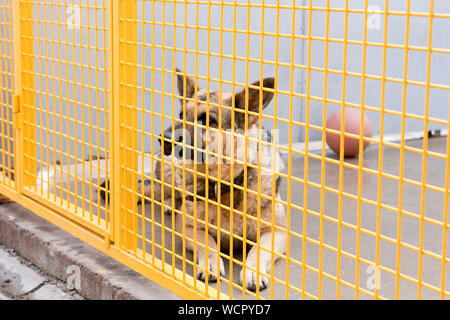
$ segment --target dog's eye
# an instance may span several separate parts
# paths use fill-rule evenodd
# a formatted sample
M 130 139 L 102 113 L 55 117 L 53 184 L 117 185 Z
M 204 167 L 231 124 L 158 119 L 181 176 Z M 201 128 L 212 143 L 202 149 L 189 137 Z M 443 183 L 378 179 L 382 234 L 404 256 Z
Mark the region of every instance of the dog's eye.
M 207 122 L 207 114 L 205 113 L 199 116 L 197 121 L 201 124 L 201 125 L 206 126 Z M 217 121 L 214 117 L 210 115 L 209 118 L 209 126 L 217 126 L 218 122 Z
M 201 114 L 200 116 L 199 114 L 197 121 L 200 122 L 201 125 L 206 125 L 206 114 Z
M 198 120 L 197 120 L 201 125 L 206 126 L 207 116 L 205 112 L 204 114 L 202 114 L 198 116 Z
M 209 120 L 209 125 L 212 126 L 217 126 L 218 124 L 217 120 L 215 118 L 211 118 L 211 116 Z

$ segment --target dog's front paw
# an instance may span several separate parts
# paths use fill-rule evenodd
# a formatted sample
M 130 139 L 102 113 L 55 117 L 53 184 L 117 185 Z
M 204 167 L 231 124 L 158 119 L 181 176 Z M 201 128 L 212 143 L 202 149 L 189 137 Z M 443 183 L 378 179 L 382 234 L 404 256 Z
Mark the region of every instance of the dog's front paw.
M 245 268 L 245 286 L 248 290 L 255 291 L 256 291 L 259 286 L 259 290 L 263 290 L 267 288 L 269 284 L 269 279 L 265 275 L 260 272 L 259 275 L 254 271 L 248 268 Z M 240 276 L 241 284 L 244 285 L 244 269 L 242 269 L 241 272 Z M 270 273 L 265 270 L 261 272 L 264 272 L 265 274 L 269 274 Z
M 205 281 L 207 274 L 208 276 L 208 281 L 213 282 L 217 281 L 216 276 L 219 272 L 220 276 L 225 276 L 225 269 L 224 264 L 222 258 L 220 258 L 219 263 L 219 270 L 217 263 L 217 255 L 209 255 L 206 262 L 204 256 L 199 257 L 197 263 L 197 279 Z

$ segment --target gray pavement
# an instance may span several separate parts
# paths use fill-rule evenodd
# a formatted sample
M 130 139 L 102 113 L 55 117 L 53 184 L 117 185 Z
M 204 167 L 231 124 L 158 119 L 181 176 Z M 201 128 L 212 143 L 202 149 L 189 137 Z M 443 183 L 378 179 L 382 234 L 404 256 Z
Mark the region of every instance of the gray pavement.
M 345 163 L 356 167 L 340 167 L 339 163 L 323 162 L 316 157 L 308 157 L 308 170 L 305 171 L 305 156 L 291 155 L 291 173 L 291 187 L 290 230 L 288 259 L 282 258 L 275 263 L 273 286 L 259 293 L 265 299 L 298 299 L 307 298 L 302 292 L 324 299 L 373 299 L 375 295 L 387 299 L 441 299 L 441 292 L 446 292 L 445 298 L 450 299 L 450 263 L 439 257 L 450 257 L 450 245 L 443 246 L 444 238 L 450 244 L 450 234 L 444 226 L 445 220 L 450 221 L 450 210 L 445 211 L 445 194 L 437 188 L 445 190 L 445 160 L 429 155 L 426 159 L 426 170 L 422 170 L 423 154 L 405 150 L 403 172 L 404 183 L 400 183 L 400 149 L 384 145 L 382 161 L 383 177 L 379 175 L 380 147 L 372 144 L 363 155 L 362 165 L 365 170 L 360 178 L 357 170 L 359 158 L 346 158 Z M 145 206 L 146 222 L 145 229 L 140 226 L 140 232 L 145 234 L 148 243 L 164 244 L 164 251 L 155 246 L 155 253 L 158 258 L 164 257 L 167 263 L 173 264 L 173 247 L 175 247 L 175 264 L 178 269 L 194 274 L 192 265 L 179 259 L 183 252 L 183 239 L 177 235 L 173 236 L 170 216 L 161 214 L 156 206 L 153 214 L 150 203 Z M 242 250 L 232 252 L 222 251 L 225 268 L 225 280 L 232 279 L 233 285 L 232 291 L 227 281 L 220 281 L 221 291 L 238 299 L 243 297 L 239 279 L 241 270 Z M 427 151 L 443 155 L 447 153 L 447 137 L 429 138 Z M 287 201 L 288 181 L 282 177 L 280 188 L 281 197 Z M 423 139 L 406 142 L 407 147 L 417 150 L 423 149 Z M 425 177 L 427 185 L 423 201 L 420 185 Z M 338 161 L 339 157 L 327 150 L 326 157 Z M 192 252 L 186 252 L 186 260 L 193 261 Z M 154 248 L 150 245 L 146 245 L 149 255 Z M 307 178 L 307 191 L 301 180 Z M 338 193 L 342 179 L 342 196 Z M 211 287 L 218 288 L 218 283 L 210 283 Z M 284 153 L 286 164 L 290 158 Z M 358 193 L 364 201 L 358 202 Z M 321 195 L 320 185 L 325 185 Z M 303 207 L 308 207 L 308 212 L 304 213 Z M 379 273 L 375 284 L 375 272 Z M 247 293 L 246 299 L 253 298 Z M 325 177 L 322 182 L 322 169 Z M 359 191 L 359 178 L 362 182 Z M 284 282 L 289 282 L 288 289 Z M 308 266 L 303 270 L 302 264 Z M 377 206 L 379 200 L 382 206 Z
M 7 252 L 7 258 L 16 257 L 22 265 L 29 267 L 45 279 L 29 291 L 15 296 L 6 291 L 6 287 L 0 289 L 0 297 L 4 296 L 25 299 L 43 299 L 43 295 L 50 299 L 55 299 L 55 295 L 60 298 L 65 296 L 59 295 L 58 288 L 67 293 L 67 284 L 76 287 L 79 294 L 87 300 L 134 300 L 179 299 L 179 297 L 78 239 L 47 221 L 37 216 L 16 203 L 7 203 L 0 205 L 0 243 Z M 0 272 L 13 271 L 17 268 L 11 268 L 12 261 L 7 264 L 3 262 L 3 268 L 0 264 Z M 34 275 L 33 281 L 37 282 L 38 277 Z M 0 277 L 0 286 L 4 284 Z M 0 257 L 0 263 L 5 259 Z M 10 276 L 9 281 L 15 279 Z M 21 259 L 26 257 L 27 261 Z
M 378 296 L 388 299 L 440 299 L 443 291 L 447 300 L 450 289 L 450 246 L 443 243 L 450 243 L 450 234 L 444 221 L 450 221 L 450 210 L 446 210 L 445 175 L 446 161 L 432 154 L 447 154 L 447 137 L 429 139 L 425 168 L 422 153 L 405 151 L 403 167 L 401 166 L 399 149 L 384 145 L 382 156 L 379 148 L 373 144 L 364 154 L 363 163 L 365 171 L 360 174 L 354 167 L 340 167 L 338 163 L 324 162 L 316 157 L 308 157 L 307 173 L 305 169 L 305 157 L 291 156 L 292 176 L 301 179 L 308 178 L 307 191 L 304 183 L 291 180 L 290 238 L 288 259 L 280 259 L 275 265 L 273 286 L 261 292 L 261 297 L 279 299 L 304 299 L 302 291 L 323 299 L 373 299 L 377 288 Z M 16 204 L 0 205 L 0 241 L 59 279 L 67 279 L 67 267 L 78 266 L 81 274 L 81 294 L 89 299 L 177 299 L 175 295 L 103 254 Z M 145 228 L 139 224 L 140 235 L 146 239 L 146 250 L 189 274 L 193 274 L 192 255 L 189 251 L 183 255 L 183 240 L 171 233 L 171 216 L 162 214 L 156 205 L 153 213 L 151 205 L 140 206 L 146 217 Z M 238 299 L 242 297 L 239 281 L 241 252 L 237 251 L 223 254 L 226 271 L 225 281 L 220 281 L 220 290 Z M 22 297 L 31 298 L 52 290 L 45 286 L 48 282 L 40 285 Z M 423 140 L 407 141 L 408 148 L 423 149 Z M 288 180 L 281 181 L 281 197 L 286 200 L 288 193 Z M 358 158 L 344 160 L 349 165 L 358 166 Z M 423 199 L 420 186 L 423 181 L 427 184 Z M 333 153 L 327 153 L 328 158 L 339 160 Z M 374 282 L 374 272 L 378 272 L 378 281 Z M 383 176 L 377 173 L 381 165 Z M 341 180 L 343 189 L 338 195 Z M 289 281 L 288 289 L 282 281 Z M 300 208 L 308 207 L 306 214 Z M 401 174 L 404 182 L 398 181 Z M 320 187 L 323 183 L 323 195 Z M 383 206 L 377 206 L 378 200 Z M 362 182 L 358 190 L 360 178 Z

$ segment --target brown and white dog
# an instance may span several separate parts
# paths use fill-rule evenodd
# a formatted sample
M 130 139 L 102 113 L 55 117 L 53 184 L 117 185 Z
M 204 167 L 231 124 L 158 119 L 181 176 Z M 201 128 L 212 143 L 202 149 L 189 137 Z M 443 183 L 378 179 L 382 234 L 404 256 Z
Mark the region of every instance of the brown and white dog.
M 265 289 L 269 283 L 272 263 L 285 253 L 287 236 L 286 209 L 280 202 L 281 198 L 279 192 L 280 179 L 277 174 L 285 167 L 279 151 L 273 151 L 274 147 L 271 134 L 260 133 L 258 123 L 262 110 L 269 105 L 274 95 L 275 78 L 268 78 L 254 83 L 234 96 L 230 93 L 209 92 L 197 86 L 193 80 L 184 76 L 177 68 L 177 83 L 182 106 L 180 116 L 174 127 L 166 128 L 162 138 L 162 157 L 165 169 L 161 171 L 162 163 L 157 160 L 155 176 L 165 182 L 164 201 L 166 207 L 172 207 L 172 180 L 178 189 L 185 190 L 185 200 L 182 193 L 178 191 L 174 193 L 176 208 L 184 214 L 176 214 L 176 230 L 185 235 L 187 249 L 197 252 L 197 278 L 204 280 L 215 281 L 218 275 L 224 275 L 224 264 L 222 258 L 217 259 L 219 250 L 232 250 L 242 246 L 244 241 L 250 240 L 254 245 L 246 256 L 245 267 L 241 272 L 240 281 L 248 290 Z M 153 193 L 155 198 L 161 197 L 161 188 L 155 183 Z M 145 194 L 150 197 L 152 184 L 146 181 L 144 186 Z M 173 163 L 178 164 L 172 172 Z M 194 232 L 197 243 L 194 245 Z M 204 245 L 207 236 L 207 247 Z

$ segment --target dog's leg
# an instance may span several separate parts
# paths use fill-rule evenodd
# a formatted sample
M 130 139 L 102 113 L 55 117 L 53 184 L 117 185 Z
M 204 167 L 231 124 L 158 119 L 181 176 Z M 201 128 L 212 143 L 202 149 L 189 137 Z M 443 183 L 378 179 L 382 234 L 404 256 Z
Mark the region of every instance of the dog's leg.
M 138 187 L 137 189 L 140 194 L 142 189 L 143 188 L 144 197 L 145 196 L 151 199 L 152 197 L 152 182 L 149 180 L 144 180 L 144 182 L 138 180 Z M 165 190 L 164 204 L 165 208 L 165 214 L 171 214 L 172 212 L 171 208 L 172 204 L 171 189 L 166 187 Z M 101 185 L 100 195 L 103 200 L 109 199 L 109 193 L 110 187 L 109 180 L 105 180 Z M 154 182 L 153 197 L 156 201 L 161 201 L 162 196 L 161 195 L 161 186 L 158 182 Z M 138 199 L 138 204 L 142 204 L 142 199 L 140 196 Z M 108 190 L 108 192 L 105 191 Z M 177 201 L 177 197 L 176 200 Z
M 257 287 L 261 290 L 265 289 L 268 285 L 270 281 L 266 275 L 270 275 L 271 271 L 272 259 L 271 248 L 272 250 L 272 231 L 261 233 L 259 243 L 259 255 L 258 252 L 258 247 L 254 246 L 249 252 L 245 264 L 246 265 L 245 272 L 245 287 L 250 290 L 256 291 Z M 285 253 L 286 249 L 286 243 L 287 237 L 285 232 L 279 230 L 275 230 L 274 235 L 273 252 L 281 255 Z M 240 276 L 241 284 L 244 285 L 243 281 L 244 275 L 244 269 L 242 269 Z M 253 270 L 257 270 L 257 264 L 259 257 L 259 280 L 256 272 Z M 273 255 L 274 262 L 279 258 L 277 255 Z
M 207 235 L 208 239 L 208 254 L 206 251 L 205 246 L 205 240 L 206 230 L 196 230 L 198 243 L 196 247 L 197 253 L 197 279 L 204 281 L 208 274 L 208 281 L 213 282 L 217 281 L 217 274 L 220 274 L 220 276 L 225 276 L 225 269 L 224 264 L 222 258 L 220 258 L 218 267 L 217 245 L 216 240 L 209 234 Z M 192 239 L 194 235 L 194 227 L 186 228 L 186 235 Z M 194 250 L 194 245 L 192 241 L 187 241 L 187 248 L 192 251 Z
M 153 182 L 153 196 L 152 193 L 152 181 L 148 180 L 144 180 L 144 184 L 139 180 L 138 189 L 140 193 L 143 187 L 144 196 L 149 198 L 161 202 L 162 198 L 162 189 L 161 184 L 157 182 Z M 172 214 L 174 209 L 177 208 L 178 203 L 177 201 L 178 199 L 176 191 L 175 193 L 175 208 L 173 208 L 172 201 L 172 189 L 166 186 L 164 189 L 164 214 Z M 140 198 L 138 203 L 142 203 Z
M 208 281 L 217 281 L 216 275 L 219 274 L 223 277 L 225 268 L 222 258 L 219 259 L 219 266 L 218 263 L 218 256 L 217 254 L 218 250 L 216 241 L 211 234 L 207 234 L 204 228 L 204 221 L 200 220 L 199 216 L 201 216 L 204 209 L 204 204 L 198 204 L 197 212 L 199 221 L 193 221 L 193 216 L 185 214 L 187 215 L 176 214 L 176 228 L 178 232 L 183 233 L 183 230 L 186 238 L 186 248 L 191 251 L 196 250 L 197 260 L 196 262 L 198 267 L 196 277 L 204 282 L 207 274 L 208 276 Z M 193 213 L 193 202 L 186 201 L 186 208 L 185 212 Z M 196 234 L 196 239 L 197 245 L 193 243 L 194 235 L 194 231 Z M 209 214 L 214 215 L 212 206 L 210 206 Z M 207 247 L 205 249 L 205 240 L 207 236 Z

